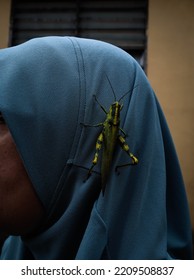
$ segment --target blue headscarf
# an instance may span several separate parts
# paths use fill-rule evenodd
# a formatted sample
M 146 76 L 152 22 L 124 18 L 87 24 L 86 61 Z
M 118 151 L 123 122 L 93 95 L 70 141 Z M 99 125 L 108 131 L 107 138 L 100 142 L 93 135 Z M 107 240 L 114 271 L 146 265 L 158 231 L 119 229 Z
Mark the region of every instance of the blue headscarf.
M 38 233 L 29 237 L 10 236 L 5 243 L 2 252 L 2 259 L 172 259 L 191 259 L 191 228 L 185 191 L 179 165 L 170 134 L 160 107 L 144 73 L 136 61 L 121 49 L 100 41 L 70 37 L 46 37 L 32 40 L 20 45 L 0 51 L 0 109 L 10 130 L 33 186 L 47 213 L 45 221 Z M 119 168 L 119 175 L 115 171 L 115 167 L 130 162 L 130 158 L 119 145 L 116 147 L 104 195 L 102 194 L 100 173 L 101 157 L 91 176 L 86 180 L 88 170 L 91 166 L 95 151 L 95 143 L 103 127 L 84 127 L 81 123 L 97 124 L 105 121 L 106 115 L 92 96 L 95 95 L 106 110 L 115 102 L 113 90 L 117 100 L 127 93 L 121 101 L 124 105 L 121 114 L 121 126 L 127 135 L 126 139 L 131 151 L 139 160 L 138 165 Z

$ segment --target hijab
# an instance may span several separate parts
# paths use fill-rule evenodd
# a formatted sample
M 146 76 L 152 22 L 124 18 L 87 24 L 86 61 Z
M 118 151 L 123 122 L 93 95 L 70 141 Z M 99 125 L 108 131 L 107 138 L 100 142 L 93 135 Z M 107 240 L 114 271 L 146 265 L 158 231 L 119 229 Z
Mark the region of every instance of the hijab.
M 5 49 L 0 51 L 0 109 L 11 132 L 24 165 L 38 197 L 42 203 L 46 212 L 46 219 L 37 233 L 30 236 L 10 236 L 3 246 L 1 258 L 8 259 L 191 259 L 191 228 L 186 194 L 176 152 L 162 111 L 155 95 L 142 69 L 131 56 L 119 48 L 107 43 L 95 40 L 71 37 L 56 37 L 37 38 L 17 46 Z M 130 158 L 120 145 L 116 145 L 107 180 L 104 195 L 101 189 L 101 174 L 102 150 L 106 148 L 106 140 L 95 143 L 103 129 L 101 125 L 105 120 L 111 104 L 122 98 L 119 102 L 124 104 L 120 114 L 120 126 L 126 134 L 126 137 L 119 131 L 129 146 L 131 151 L 138 159 L 138 164 L 119 168 L 119 172 L 115 172 L 115 167 L 131 162 Z M 102 149 L 96 148 L 100 155 L 91 175 L 87 179 L 88 169 L 92 166 L 96 144 L 102 144 Z M 95 127 L 84 126 L 84 124 L 99 125 Z

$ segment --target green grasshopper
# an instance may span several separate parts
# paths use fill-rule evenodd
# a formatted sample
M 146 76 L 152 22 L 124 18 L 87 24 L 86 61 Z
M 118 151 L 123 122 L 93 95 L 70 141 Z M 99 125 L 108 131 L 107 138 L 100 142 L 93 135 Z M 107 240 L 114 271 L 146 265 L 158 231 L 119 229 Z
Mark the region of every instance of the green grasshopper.
M 86 180 L 89 178 L 93 171 L 94 166 L 97 164 L 98 160 L 99 153 L 103 145 L 102 155 L 101 170 L 101 174 L 102 192 L 104 196 L 106 183 L 109 173 L 110 168 L 113 158 L 114 151 L 117 143 L 119 143 L 121 147 L 128 155 L 132 161 L 124 165 L 116 166 L 115 171 L 116 171 L 121 167 L 132 165 L 136 165 L 138 163 L 138 159 L 131 153 L 128 145 L 125 140 L 126 134 L 120 126 L 120 113 L 124 105 L 119 103 L 130 91 L 126 92 L 117 102 L 116 100 L 116 96 L 113 88 L 109 79 L 106 74 L 106 77 L 113 93 L 115 101 L 110 107 L 108 111 L 100 104 L 96 96 L 97 95 L 93 95 L 98 105 L 99 105 L 106 115 L 106 118 L 104 122 L 99 123 L 95 125 L 81 124 L 86 127 L 102 127 L 102 131 L 99 135 L 96 142 L 95 152 L 91 167 L 90 168 Z M 119 132 L 120 130 L 124 136 L 120 135 Z

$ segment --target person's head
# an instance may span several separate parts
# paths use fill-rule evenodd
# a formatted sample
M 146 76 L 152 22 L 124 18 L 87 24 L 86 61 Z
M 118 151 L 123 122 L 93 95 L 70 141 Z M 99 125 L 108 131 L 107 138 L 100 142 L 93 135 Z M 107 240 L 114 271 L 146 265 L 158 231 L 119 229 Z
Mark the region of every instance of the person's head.
M 108 76 L 116 94 L 115 98 L 119 98 L 129 90 L 129 94 L 125 100 L 129 99 L 134 85 L 134 75 L 128 76 L 128 72 L 134 72 L 134 60 L 120 49 L 105 43 L 93 40 L 76 40 L 66 37 L 49 37 L 32 40 L 22 45 L 1 51 L 1 71 L 5 74 L 1 77 L 0 100 L 1 123 L 0 148 L 0 187 L 0 211 L 0 228 L 4 229 L 16 234 L 29 234 L 40 223 L 42 228 L 47 228 L 59 219 L 66 209 L 71 205 L 71 201 L 87 200 L 84 205 L 90 208 L 101 190 L 100 181 L 100 162 L 95 169 L 97 171 L 87 182 L 83 183 L 87 175 L 87 168 L 90 167 L 95 147 L 95 143 L 98 131 L 87 131 L 80 123 L 96 123 L 104 119 L 104 113 L 95 103 L 93 96 L 95 93 L 107 108 L 115 101 L 111 87 L 107 80 Z M 126 113 L 128 106 L 124 106 L 122 114 Z M 116 64 L 118 68 L 110 67 L 110 63 Z M 84 219 L 88 220 L 89 210 Z M 98 62 L 95 57 L 102 57 Z M 117 82 L 114 81 L 116 70 Z M 78 41 L 83 47 L 78 47 Z

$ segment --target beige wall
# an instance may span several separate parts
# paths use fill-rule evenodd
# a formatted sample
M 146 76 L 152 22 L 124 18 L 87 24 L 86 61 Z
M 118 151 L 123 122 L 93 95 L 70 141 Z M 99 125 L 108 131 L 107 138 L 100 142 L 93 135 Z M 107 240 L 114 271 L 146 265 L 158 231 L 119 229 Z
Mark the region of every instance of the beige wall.
M 180 161 L 182 169 L 190 206 L 193 228 L 194 226 L 194 0 L 149 0 L 148 44 L 148 76 L 162 106 L 168 122 L 175 144 Z
M 11 0 L 0 0 L 0 48 L 3 48 L 7 47 L 9 39 L 9 30 L 10 12 L 10 6 Z

